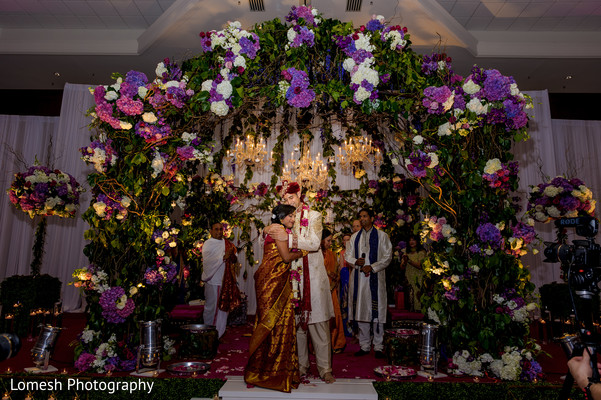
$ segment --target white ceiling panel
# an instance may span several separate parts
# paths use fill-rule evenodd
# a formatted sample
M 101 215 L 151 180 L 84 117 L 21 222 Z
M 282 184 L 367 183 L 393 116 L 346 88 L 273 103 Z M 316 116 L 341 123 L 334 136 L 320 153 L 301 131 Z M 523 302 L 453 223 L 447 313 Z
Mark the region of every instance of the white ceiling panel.
M 204 0 L 0 0 L 0 62 L 4 70 L 0 77 L 0 88 L 17 88 L 26 85 L 45 88 L 46 77 L 53 77 L 53 86 L 59 82 L 52 72 L 58 68 L 72 83 L 89 83 L 92 76 L 104 83 L 113 72 L 137 69 L 151 72 L 162 58 L 170 56 L 180 60 L 200 52 L 198 32 L 222 28 L 227 21 L 240 20 L 247 29 L 256 23 L 278 17 L 283 20 L 292 5 L 299 5 L 300 0 L 264 0 L 266 12 L 249 12 L 248 0 Z M 312 0 L 312 4 L 327 17 L 363 24 L 374 14 L 381 14 L 393 23 L 407 26 L 416 51 L 430 53 L 442 40 L 446 51 L 454 58 L 456 71 L 466 74 L 471 64 L 490 65 L 504 72 L 504 67 L 519 80 L 521 76 L 530 89 L 568 90 L 601 93 L 601 10 L 601 0 L 363 0 L 361 12 L 345 13 L 346 0 Z M 576 65 L 580 66 L 579 76 L 588 74 L 587 79 L 573 80 L 568 85 L 554 81 L 558 68 L 564 74 Z M 39 71 L 36 75 L 39 79 L 25 79 L 20 76 L 27 70 L 31 76 L 32 57 L 41 57 L 34 64 Z M 65 57 L 71 57 L 72 62 L 65 63 Z

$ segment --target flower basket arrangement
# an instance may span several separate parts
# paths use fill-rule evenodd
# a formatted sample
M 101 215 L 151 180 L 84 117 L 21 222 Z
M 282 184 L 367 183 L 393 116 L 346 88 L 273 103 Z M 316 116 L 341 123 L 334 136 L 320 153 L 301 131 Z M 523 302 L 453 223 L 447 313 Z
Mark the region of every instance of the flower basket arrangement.
M 54 215 L 65 218 L 74 218 L 79 204 L 79 196 L 83 189 L 73 176 L 57 169 L 53 170 L 44 166 L 34 165 L 25 172 L 15 174 L 15 178 L 7 192 L 11 202 L 17 209 L 27 213 L 32 218 L 39 217 L 36 230 L 33 248 L 33 259 L 30 267 L 32 275 L 38 275 L 41 267 L 45 235 L 47 222 L 46 217 Z
M 561 175 L 550 180 L 532 187 L 528 201 L 528 212 L 536 221 L 546 223 L 550 221 L 565 218 L 572 218 L 580 216 L 594 216 L 595 212 L 596 202 L 593 198 L 592 191 L 587 187 L 583 181 L 577 178 L 569 179 Z

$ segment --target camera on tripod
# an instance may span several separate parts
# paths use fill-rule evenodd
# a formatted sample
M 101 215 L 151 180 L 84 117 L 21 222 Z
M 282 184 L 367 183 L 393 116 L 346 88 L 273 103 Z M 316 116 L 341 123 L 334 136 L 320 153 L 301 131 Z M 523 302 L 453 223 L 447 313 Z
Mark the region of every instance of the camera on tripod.
M 573 244 L 546 242 L 544 252 L 545 258 L 544 262 L 560 262 L 562 270 L 570 285 L 578 296 L 584 299 L 592 299 L 594 295 L 599 293 L 599 288 L 597 285 L 601 280 L 601 246 L 595 243 L 594 238 L 598 232 L 599 228 L 599 222 L 596 218 L 590 217 L 579 217 L 575 218 L 563 218 L 555 221 L 557 228 L 561 229 L 575 226 L 577 235 L 586 237 L 586 240 L 573 240 Z

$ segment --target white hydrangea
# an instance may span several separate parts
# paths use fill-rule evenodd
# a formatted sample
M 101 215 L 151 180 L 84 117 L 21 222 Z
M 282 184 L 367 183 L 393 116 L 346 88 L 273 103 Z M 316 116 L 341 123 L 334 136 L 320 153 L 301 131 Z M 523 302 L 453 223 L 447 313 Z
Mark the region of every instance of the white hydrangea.
M 563 188 L 550 185 L 546 187 L 543 192 L 543 195 L 549 197 L 554 197 L 563 192 Z
M 480 100 L 480 99 L 476 98 L 472 98 L 467 104 L 466 107 L 472 112 L 473 112 L 478 115 L 484 114 L 488 112 L 488 105 L 483 105 Z
M 377 71 L 369 67 L 366 63 L 361 63 L 358 68 L 351 78 L 352 83 L 360 85 L 364 81 L 362 80 L 366 80 L 374 86 L 377 86 L 379 82 L 379 76 Z
M 188 144 L 194 140 L 197 136 L 195 133 L 183 132 L 181 137 L 183 141 L 187 144 Z
M 451 133 L 450 126 L 451 126 L 449 122 L 446 122 L 438 127 L 438 132 L 437 132 L 439 136 L 446 136 L 451 135 L 452 131 Z
M 241 67 L 245 69 L 246 69 L 246 62 L 244 57 L 242 56 L 237 56 L 234 61 L 234 66 L 237 67 Z
M 374 51 L 374 47 L 371 43 L 371 34 L 367 33 L 358 33 L 358 38 L 355 42 L 355 46 L 357 50 L 363 49 L 369 52 L 373 52 Z
M 368 92 L 365 88 L 361 87 L 360 87 L 355 91 L 354 95 L 354 99 L 358 102 L 362 102 L 367 99 L 371 96 L 370 92 Z
M 295 39 L 297 35 L 293 28 L 290 28 L 287 32 L 287 37 L 289 42 L 292 43 Z
M 58 197 L 50 197 L 46 199 L 45 204 L 45 209 L 48 210 L 54 209 L 55 206 L 64 202 Z
M 548 216 L 542 212 L 538 211 L 534 214 L 534 216 L 536 220 L 541 222 L 545 222 L 548 220 Z
M 151 175 L 152 178 L 156 178 L 163 170 L 164 166 L 164 161 L 159 152 L 155 151 L 154 157 L 151 163 L 151 166 L 153 170 L 153 172 Z
M 213 80 L 205 80 L 201 85 L 201 91 L 205 91 L 210 92 L 211 88 L 212 88 Z
M 352 58 L 348 58 L 343 61 L 343 67 L 346 71 L 351 72 L 354 68 L 356 64 L 354 60 Z
M 215 102 L 211 103 L 211 111 L 215 114 L 219 116 L 223 116 L 227 115 L 229 111 L 229 107 L 225 101 L 217 101 L 219 102 Z
M 97 334 L 98 333 L 93 330 L 89 329 L 85 329 L 81 334 L 81 338 L 82 342 L 86 343 L 86 344 L 92 341 Z
M 144 86 L 139 86 L 138 89 L 138 96 L 143 99 L 145 98 L 148 92 L 148 89 Z
M 502 165 L 501 161 L 497 158 L 493 158 L 495 159 L 489 159 L 486 164 L 484 169 L 484 173 L 487 174 L 493 174 L 498 171 L 502 169 Z
M 423 142 L 424 138 L 420 135 L 417 135 L 413 137 L 413 143 L 416 145 L 421 145 Z
M 547 207 L 546 212 L 547 210 L 547 214 L 553 218 L 558 218 L 561 216 L 561 212 L 554 206 L 549 206 L 551 207 Z
M 104 97 L 107 101 L 111 101 L 115 100 L 119 98 L 119 94 L 117 92 L 113 91 L 107 91 Z
M 230 97 L 232 93 L 233 89 L 231 84 L 228 80 L 224 80 L 217 85 L 216 89 L 217 93 L 221 94 L 226 99 Z
M 158 63 L 156 68 L 155 71 L 157 77 L 162 77 L 164 72 L 165 73 L 168 72 L 168 71 L 163 62 L 159 62 L 161 63 Z
M 481 87 L 470 79 L 463 84 L 462 88 L 466 94 L 472 95 L 480 91 Z

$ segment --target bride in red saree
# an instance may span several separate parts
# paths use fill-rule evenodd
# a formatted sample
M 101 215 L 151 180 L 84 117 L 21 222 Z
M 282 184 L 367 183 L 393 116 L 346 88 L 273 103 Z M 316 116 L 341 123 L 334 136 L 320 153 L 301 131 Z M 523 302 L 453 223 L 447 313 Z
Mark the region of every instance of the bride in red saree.
M 273 209 L 272 224 L 263 229 L 264 245 L 264 253 L 262 262 L 254 275 L 257 300 L 257 308 L 255 328 L 250 341 L 248 363 L 245 370 L 245 383 L 267 388 L 287 392 L 297 388 L 300 382 L 299 366 L 296 342 L 295 312 L 293 301 L 290 262 L 303 256 L 303 252 L 292 252 L 288 246 L 288 229 L 293 228 L 295 208 L 287 205 L 278 205 Z

